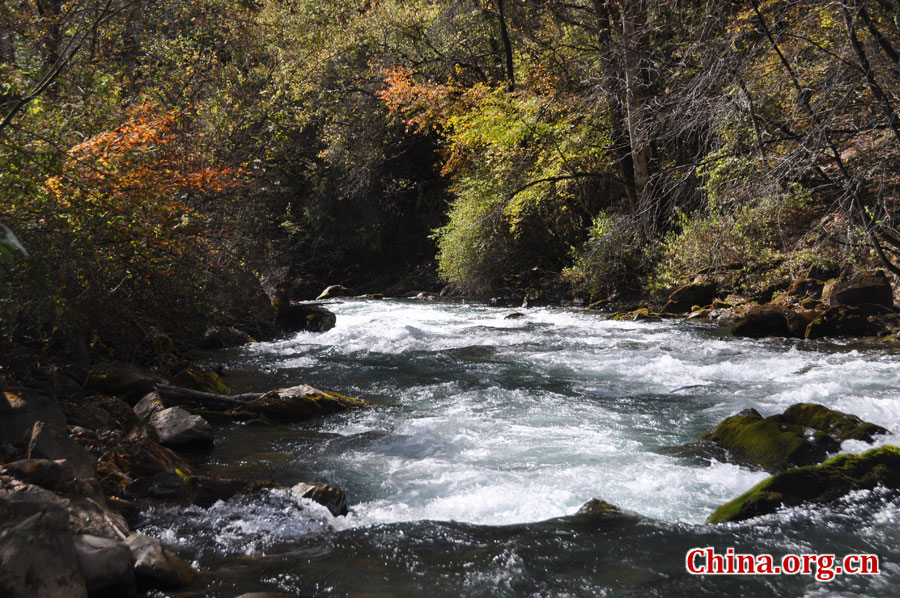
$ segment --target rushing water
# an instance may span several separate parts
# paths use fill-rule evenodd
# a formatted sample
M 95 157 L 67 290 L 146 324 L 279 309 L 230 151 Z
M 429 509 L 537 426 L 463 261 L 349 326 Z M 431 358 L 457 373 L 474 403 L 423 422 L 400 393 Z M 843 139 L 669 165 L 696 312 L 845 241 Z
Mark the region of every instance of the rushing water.
M 215 356 L 239 391 L 306 383 L 371 400 L 378 407 L 286 428 L 235 426 L 222 431 L 210 460 L 199 466 L 219 475 L 273 479 L 287 486 L 299 481 L 327 482 L 343 488 L 351 499 L 351 515 L 335 519 L 324 509 L 278 489 L 201 508 L 151 510 L 141 526 L 208 571 L 194 587 L 178 595 L 234 596 L 243 592 L 269 590 L 316 596 L 896 596 L 900 585 L 900 501 L 879 491 L 858 493 L 831 506 L 792 510 L 740 524 L 708 526 L 702 522 L 719 505 L 747 490 L 766 475 L 726 463 L 675 456 L 666 448 L 692 442 L 724 418 L 750 406 L 768 416 L 798 402 L 815 402 L 857 415 L 892 431 L 878 443 L 900 443 L 899 356 L 862 347 L 821 342 L 733 339 L 715 327 L 679 322 L 648 323 L 612 322 L 593 312 L 530 308 L 518 319 L 505 319 L 512 310 L 459 304 L 350 300 L 329 305 L 339 318 L 333 330 L 235 350 Z M 826 584 L 809 576 L 691 576 L 684 570 L 685 551 L 695 546 L 759 553 L 876 553 L 883 573 L 876 576 L 842 576 Z M 583 503 L 597 497 L 621 507 L 627 514 L 610 517 L 572 517 Z M 842 449 L 858 452 L 869 446 L 848 441 Z

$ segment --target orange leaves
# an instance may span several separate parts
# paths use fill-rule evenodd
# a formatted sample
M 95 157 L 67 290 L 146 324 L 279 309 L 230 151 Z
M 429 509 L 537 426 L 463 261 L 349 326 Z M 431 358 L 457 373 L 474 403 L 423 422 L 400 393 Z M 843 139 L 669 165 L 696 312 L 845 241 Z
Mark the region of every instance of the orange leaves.
M 453 84 L 418 83 L 414 80 L 411 70 L 398 66 L 384 72 L 384 87 L 375 94 L 384 101 L 391 112 L 401 114 L 408 130 L 420 132 L 426 129 L 441 129 L 441 123 L 458 110 L 455 105 L 457 100 L 463 93 L 463 89 Z

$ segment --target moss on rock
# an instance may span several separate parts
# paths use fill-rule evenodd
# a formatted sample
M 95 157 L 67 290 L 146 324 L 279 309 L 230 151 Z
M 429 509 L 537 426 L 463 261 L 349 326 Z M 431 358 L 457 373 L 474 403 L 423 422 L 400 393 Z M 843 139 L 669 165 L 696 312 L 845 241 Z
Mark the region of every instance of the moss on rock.
M 258 399 L 252 401 L 247 404 L 245 410 L 251 413 L 285 423 L 296 422 L 328 414 L 371 406 L 368 402 L 331 391 L 317 389 L 308 385 L 300 385 L 296 387 L 277 389 L 268 392 Z
M 885 446 L 870 450 L 860 455 L 838 455 L 821 464 L 790 469 L 764 480 L 739 497 L 721 506 L 708 518 L 707 523 L 719 523 L 743 520 L 775 512 L 779 508 L 796 506 L 808 503 L 827 503 L 856 490 L 871 489 L 879 485 L 895 490 L 900 489 L 900 448 L 893 446 Z
M 837 451 L 843 441 L 850 439 L 872 442 L 874 435 L 886 433 L 884 428 L 861 420 L 856 416 L 833 410 L 818 404 L 804 403 L 791 406 L 784 413 L 764 418 L 757 412 L 751 409 L 726 419 L 718 425 L 714 431 L 701 437 L 701 441 L 709 441 L 727 450 L 735 462 L 774 473 L 793 466 L 811 465 L 822 461 L 829 452 Z

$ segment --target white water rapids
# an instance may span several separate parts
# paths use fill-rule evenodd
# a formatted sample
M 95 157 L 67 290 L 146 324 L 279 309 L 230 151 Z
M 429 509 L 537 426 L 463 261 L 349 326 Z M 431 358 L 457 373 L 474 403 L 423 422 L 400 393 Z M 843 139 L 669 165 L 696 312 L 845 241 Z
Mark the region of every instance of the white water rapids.
M 337 315 L 337 327 L 323 334 L 302 333 L 282 341 L 256 344 L 224 355 L 227 378 L 241 390 L 306 383 L 373 401 L 375 408 L 334 416 L 290 432 L 238 427 L 218 441 L 211 468 L 225 474 L 270 476 L 287 485 L 301 480 L 336 484 L 350 495 L 351 515 L 339 519 L 276 491 L 268 502 L 229 501 L 206 511 L 193 507 L 179 515 L 168 512 L 149 516 L 145 531 L 159 535 L 175 547 L 207 542 L 196 554 L 264 554 L 273 544 L 287 544 L 328 527 L 359 539 L 388 523 L 434 521 L 495 526 L 536 522 L 575 513 L 582 504 L 595 497 L 677 529 L 703 529 L 702 523 L 716 507 L 744 492 L 767 475 L 728 463 L 684 458 L 666 452 L 666 448 L 693 442 L 724 418 L 751 407 L 768 416 L 799 402 L 817 402 L 890 429 L 876 444 L 900 444 L 900 355 L 846 343 L 734 339 L 714 326 L 675 321 L 653 323 L 607 321 L 601 314 L 553 308 L 521 310 L 523 317 L 505 319 L 514 310 L 452 303 L 347 300 L 327 304 Z M 891 503 L 876 513 L 881 522 L 864 522 L 886 545 L 894 538 L 872 530 L 884 525 L 896 530 L 897 506 Z M 871 445 L 847 441 L 843 452 L 861 452 Z

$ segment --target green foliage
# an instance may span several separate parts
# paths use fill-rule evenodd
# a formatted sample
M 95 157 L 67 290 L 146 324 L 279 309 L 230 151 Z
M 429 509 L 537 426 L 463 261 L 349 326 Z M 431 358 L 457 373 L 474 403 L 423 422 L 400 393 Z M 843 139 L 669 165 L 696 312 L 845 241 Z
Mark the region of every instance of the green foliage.
M 636 293 L 640 288 L 640 280 L 646 267 L 640 241 L 636 234 L 633 221 L 626 216 L 601 212 L 594 220 L 587 240 L 582 247 L 573 250 L 574 264 L 563 271 L 563 276 L 577 288 L 595 298 L 605 298 L 618 293 L 627 295 Z
M 797 239 L 797 231 L 804 231 L 814 212 L 809 193 L 797 185 L 793 190 L 779 195 L 764 197 L 738 205 L 723 200 L 719 192 L 712 193 L 709 208 L 690 215 L 678 212 L 678 229 L 670 233 L 648 251 L 654 258 L 656 265 L 648 281 L 649 290 L 661 294 L 703 271 L 711 272 L 720 276 L 725 284 L 737 290 L 756 290 L 772 282 L 769 277 L 778 275 L 777 266 L 783 262 L 792 242 Z M 717 203 L 724 203 L 727 207 L 719 207 Z

